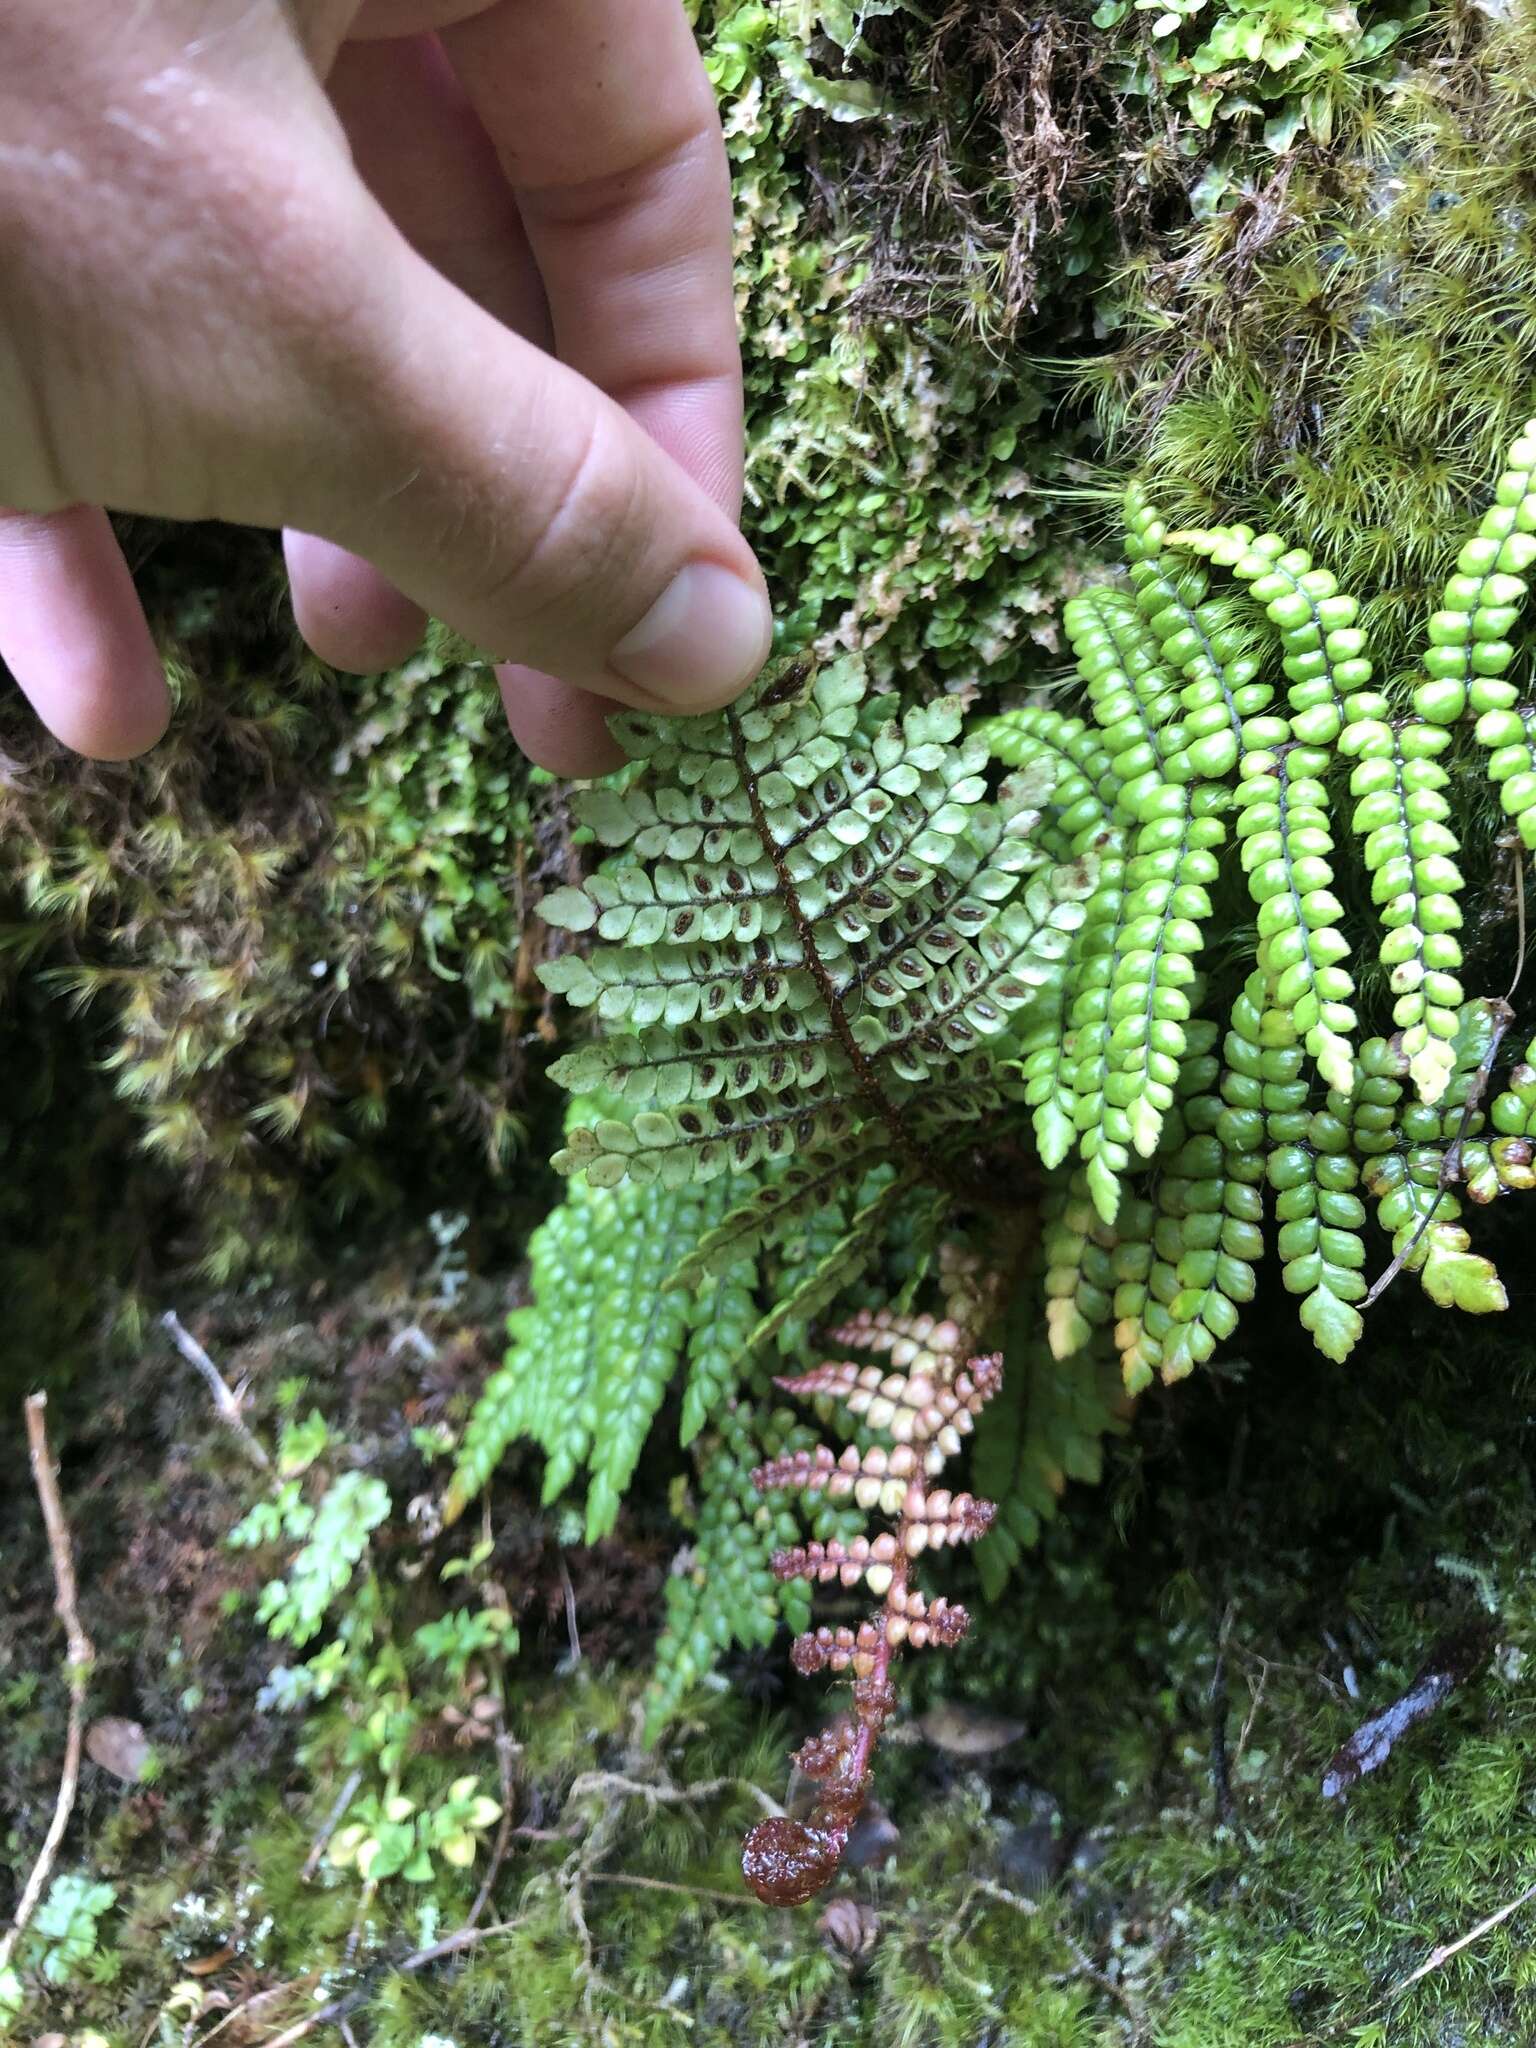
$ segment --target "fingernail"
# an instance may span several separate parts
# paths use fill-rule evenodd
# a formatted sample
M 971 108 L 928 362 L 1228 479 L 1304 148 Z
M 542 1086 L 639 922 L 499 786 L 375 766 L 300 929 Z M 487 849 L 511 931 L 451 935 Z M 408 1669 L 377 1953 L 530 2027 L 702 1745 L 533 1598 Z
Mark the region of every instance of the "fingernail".
M 632 683 L 681 710 L 710 708 L 729 700 L 755 676 L 768 658 L 772 637 L 771 612 L 765 592 L 716 562 L 696 561 L 685 566 L 636 627 L 612 651 L 609 665 Z

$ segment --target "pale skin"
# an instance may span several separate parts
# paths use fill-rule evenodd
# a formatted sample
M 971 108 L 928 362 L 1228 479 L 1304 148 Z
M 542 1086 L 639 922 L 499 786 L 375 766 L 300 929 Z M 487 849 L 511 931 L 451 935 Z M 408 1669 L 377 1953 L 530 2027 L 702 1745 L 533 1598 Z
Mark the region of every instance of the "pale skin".
M 495 654 L 511 730 L 530 757 L 564 774 L 597 774 L 619 758 L 603 719 L 618 705 L 694 713 L 731 701 L 767 658 L 771 628 L 763 579 L 737 527 L 742 485 L 741 376 L 731 288 L 729 179 L 716 110 L 679 0 L 8 0 L 0 9 L 0 629 L 0 653 L 41 718 L 72 749 L 102 759 L 127 759 L 154 745 L 171 715 L 166 683 L 104 509 L 282 527 L 297 625 L 317 654 L 341 670 L 376 671 L 408 656 L 430 612 Z

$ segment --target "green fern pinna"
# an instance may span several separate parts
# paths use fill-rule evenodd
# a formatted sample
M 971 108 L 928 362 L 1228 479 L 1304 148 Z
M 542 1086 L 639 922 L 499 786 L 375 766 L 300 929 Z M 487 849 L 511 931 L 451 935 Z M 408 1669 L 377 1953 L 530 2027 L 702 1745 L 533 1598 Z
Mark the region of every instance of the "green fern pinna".
M 1065 610 L 1082 698 L 1025 704 L 967 725 L 954 697 L 910 708 L 868 689 L 857 658 L 783 665 L 741 705 L 700 721 L 614 720 L 632 767 L 574 802 L 603 855 L 590 879 L 545 898 L 543 917 L 579 940 L 542 973 L 596 1028 L 553 1072 L 576 1097 L 557 1164 L 574 1186 L 533 1242 L 533 1300 L 467 1429 L 449 1505 L 457 1513 L 517 1437 L 545 1449 L 549 1498 L 588 1472 L 587 1534 L 606 1531 L 670 1386 L 698 1461 L 692 1544 L 670 1582 L 651 1727 L 726 1648 L 808 1622 L 807 1589 L 772 1570 L 799 1530 L 785 1493 L 754 1489 L 752 1468 L 787 1473 L 815 1442 L 771 1385 L 821 1366 L 813 1328 L 827 1311 L 947 1309 L 940 1274 L 958 1241 L 994 1275 L 955 1354 L 1003 1351 L 1002 1384 L 979 1431 L 974 1478 L 999 1511 L 976 1556 L 984 1586 L 996 1587 L 1070 1477 L 1096 1477 L 1100 1441 L 1154 1377 L 1177 1381 L 1230 1340 L 1269 1248 L 1314 1344 L 1341 1361 L 1360 1339 L 1372 1267 L 1410 1274 L 1436 1304 L 1480 1313 L 1505 1306 L 1498 1275 L 1471 1247 L 1460 1209 L 1536 1183 L 1536 1053 L 1504 1072 L 1510 1003 L 1463 988 L 1463 875 L 1448 793 L 1453 775 L 1492 784 L 1520 848 L 1536 847 L 1536 710 L 1510 678 L 1536 537 L 1536 422 L 1516 442 L 1481 526 L 1460 550 L 1413 676 L 1378 676 L 1353 598 L 1304 550 L 1243 526 L 1169 532 L 1141 489 L 1127 492 L 1125 577 L 1086 588 Z M 858 1509 L 816 1494 L 814 1538 L 835 1546 L 859 1530 Z M 848 1455 L 857 1462 L 884 1440 L 866 1417 Z

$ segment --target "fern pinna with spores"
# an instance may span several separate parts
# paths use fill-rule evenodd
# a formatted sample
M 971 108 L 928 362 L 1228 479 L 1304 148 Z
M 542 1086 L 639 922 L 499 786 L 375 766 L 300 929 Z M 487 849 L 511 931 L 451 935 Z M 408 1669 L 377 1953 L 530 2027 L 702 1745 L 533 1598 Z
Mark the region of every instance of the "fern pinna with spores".
M 1052 863 L 1036 836 L 1042 815 L 1025 781 L 990 800 L 985 743 L 960 737 L 962 710 L 951 698 L 882 718 L 851 658 L 815 674 L 794 663 L 742 706 L 693 722 L 616 718 L 615 733 L 650 773 L 623 793 L 600 789 L 575 799 L 578 817 L 623 858 L 540 905 L 545 919 L 598 941 L 541 969 L 547 984 L 609 1027 L 601 1038 L 560 1060 L 552 1071 L 569 1089 L 612 1097 L 616 1112 L 574 1129 L 554 1164 L 602 1186 L 627 1180 L 676 1186 L 762 1166 L 764 1181 L 710 1238 L 707 1265 L 751 1249 L 874 1163 L 890 1162 L 905 1186 L 926 1182 L 990 1201 L 995 1193 L 968 1162 L 982 1117 L 1002 1107 L 1000 1066 L 988 1049 L 1055 982 L 1097 876 L 1090 861 Z

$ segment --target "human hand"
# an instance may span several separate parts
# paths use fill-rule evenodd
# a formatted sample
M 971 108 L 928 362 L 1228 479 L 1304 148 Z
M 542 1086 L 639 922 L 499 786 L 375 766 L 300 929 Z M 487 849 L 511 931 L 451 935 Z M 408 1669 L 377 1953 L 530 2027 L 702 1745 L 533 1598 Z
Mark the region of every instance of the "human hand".
M 742 459 L 740 368 L 731 289 L 729 183 L 713 99 L 678 0 L 136 0 L 9 0 L 0 11 L 0 504 L 0 621 L 0 652 L 50 730 L 83 754 L 124 759 L 154 744 L 170 714 L 164 679 L 127 570 L 101 508 L 283 527 L 297 623 L 316 653 L 339 667 L 369 671 L 405 658 L 430 612 L 511 662 L 498 669 L 512 731 L 531 757 L 563 773 L 596 774 L 619 758 L 602 720 L 613 705 L 700 712 L 730 701 L 767 657 L 771 622 L 762 577 L 737 529 Z

